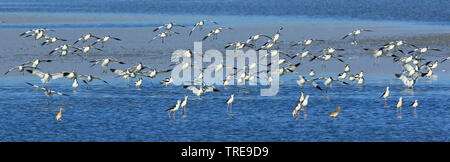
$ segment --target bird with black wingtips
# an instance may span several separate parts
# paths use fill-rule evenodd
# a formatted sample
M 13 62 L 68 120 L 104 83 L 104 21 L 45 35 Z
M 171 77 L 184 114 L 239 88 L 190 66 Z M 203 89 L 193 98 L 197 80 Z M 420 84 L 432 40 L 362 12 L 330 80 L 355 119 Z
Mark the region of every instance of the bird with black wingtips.
M 198 27 L 200 31 L 202 30 L 205 23 L 205 22 L 209 22 L 213 23 L 217 25 L 218 23 L 214 21 L 208 19 L 204 19 L 196 23 L 192 29 L 189 33 L 189 36 L 191 36 L 192 32 Z
M 385 100 L 385 107 L 387 104 L 387 99 L 389 96 L 390 95 L 389 86 L 388 87 L 387 85 L 386 90 L 380 97 L 380 98 L 384 98 Z
M 169 121 L 171 119 L 170 116 L 171 112 L 173 112 L 173 118 L 175 121 L 175 116 L 176 112 L 180 107 L 181 100 L 177 100 L 177 104 L 166 110 L 167 112 L 168 110 L 169 117 Z

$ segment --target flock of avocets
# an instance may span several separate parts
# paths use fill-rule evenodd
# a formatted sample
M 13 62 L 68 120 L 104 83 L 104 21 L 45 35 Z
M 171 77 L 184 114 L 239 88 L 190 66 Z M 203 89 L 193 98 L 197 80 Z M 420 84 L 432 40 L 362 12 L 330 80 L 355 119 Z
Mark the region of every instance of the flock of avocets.
M 298 76 L 297 84 L 302 87 L 309 83 L 322 92 L 322 88 L 315 82 L 323 79 L 323 85 L 327 86 L 331 86 L 334 81 L 344 85 L 351 85 L 344 80 L 346 79 L 357 84 L 364 84 L 364 71 L 354 74 L 350 74 L 350 65 L 345 65 L 343 72 L 338 74 L 336 80 L 332 76 L 312 78 L 317 75 L 312 69 L 308 74 L 311 79 L 307 79 L 295 70 L 301 63 L 293 64 L 286 59 L 296 59 L 301 60 L 309 56 L 309 61 L 319 60 L 323 63 L 332 59 L 344 62 L 342 55 L 336 53 L 336 51 L 344 51 L 344 49 L 338 48 L 326 48 L 320 51 L 321 55 L 316 55 L 309 50 L 304 50 L 315 43 L 322 42 L 325 40 L 311 39 L 300 41 L 291 46 L 302 46 L 301 52 L 292 55 L 279 51 L 277 45 L 282 27 L 271 37 L 264 34 L 257 34 L 249 37 L 248 40 L 240 42 L 231 42 L 226 44 L 225 48 L 233 47 L 237 50 L 247 47 L 256 49 L 256 44 L 259 39 L 267 39 L 257 50 L 267 50 L 276 48 L 277 50 L 271 50 L 270 56 L 274 56 L 282 54 L 287 58 L 280 59 L 278 65 L 287 65 L 276 71 L 261 71 L 263 72 L 281 76 L 286 72 L 290 72 Z M 425 59 L 421 57 L 429 51 L 440 51 L 439 49 L 428 47 L 418 47 L 408 42 L 401 40 L 389 42 L 376 49 L 363 48 L 366 51 L 373 52 L 373 57 L 378 58 L 383 56 L 392 57 L 394 62 L 398 62 L 402 67 L 402 72 L 394 74 L 409 88 L 412 88 L 419 78 L 430 77 L 433 75 L 433 70 L 441 63 L 445 62 L 450 56 L 440 61 L 429 61 L 422 63 Z M 79 87 L 78 80 L 83 81 L 86 85 L 93 80 L 98 80 L 108 84 L 108 82 L 99 77 L 91 75 L 82 75 L 74 71 L 70 72 L 50 73 L 40 71 L 38 67 L 40 63 L 54 62 L 52 60 L 36 59 L 11 68 L 4 75 L 16 69 L 20 72 L 26 72 L 40 77 L 42 83 L 49 83 L 52 79 L 64 78 L 73 80 L 72 87 L 75 88 Z M 88 55 L 89 51 L 93 49 L 101 51 L 105 44 L 110 40 L 121 41 L 121 39 L 109 35 L 101 37 L 89 33 L 80 37 L 72 44 L 62 44 L 50 51 L 48 55 L 53 55 L 66 56 L 71 54 L 83 57 Z M 143 77 L 154 78 L 157 74 L 169 72 L 173 69 L 157 70 L 141 63 L 123 70 L 117 69 L 107 69 L 110 63 L 126 64 L 124 62 L 114 58 L 107 57 L 90 61 L 92 63 L 92 67 L 100 63 L 103 69 L 103 73 L 110 71 L 127 80 L 133 79 L 139 76 L 139 80 L 134 83 L 139 89 L 143 82 Z M 38 29 L 32 29 L 20 34 L 23 37 L 32 37 L 36 40 L 44 39 L 42 46 L 66 41 L 68 40 L 56 37 L 52 37 L 47 34 L 51 29 L 42 28 Z M 167 23 L 154 29 L 153 32 L 162 31 L 150 40 L 160 39 L 164 44 L 164 39 L 174 34 L 180 34 L 172 29 L 175 27 L 187 27 L 181 24 Z M 291 114 L 298 120 L 300 109 L 306 116 L 306 106 L 308 105 L 309 95 L 305 96 L 302 90 L 299 100 Z M 184 86 L 184 88 L 192 91 L 195 95 L 200 96 L 208 92 L 215 92 L 219 90 L 213 86 L 208 86 L 202 82 L 198 87 L 194 86 Z M 235 80 L 241 83 L 255 79 L 255 74 L 244 73 L 239 76 L 235 73 L 224 80 L 224 86 Z M 188 98 L 186 94 L 183 100 L 177 100 L 177 104 L 167 109 L 170 120 L 172 111 L 174 120 L 176 111 L 184 109 L 185 115 Z M 225 30 L 233 30 L 229 27 L 219 27 L 212 30 L 203 37 L 202 41 L 207 40 L 211 36 L 213 40 L 218 39 L 218 35 Z M 341 39 L 352 38 L 351 44 L 357 45 L 357 37 L 363 32 L 370 32 L 373 30 L 363 29 L 358 29 L 343 36 Z M 206 23 L 218 24 L 217 22 L 205 19 L 197 22 L 189 32 L 189 37 L 196 29 L 201 30 Z M 62 93 L 37 85 L 30 83 L 26 83 L 43 91 L 49 97 L 55 94 L 67 96 L 69 95 Z M 234 100 L 234 93 L 232 93 L 225 103 L 227 104 L 227 111 L 230 115 L 232 111 L 232 104 Z M 222 64 L 206 68 L 215 68 L 217 72 L 224 68 L 232 68 L 239 70 L 235 67 L 228 67 Z M 159 82 L 163 85 L 167 86 L 173 82 L 173 78 L 169 77 Z M 342 106 L 338 106 L 336 111 L 326 114 L 336 119 Z M 390 93 L 388 86 L 385 92 L 379 97 L 385 99 L 385 106 Z M 396 106 L 400 111 L 403 104 L 402 97 L 400 97 Z M 55 120 L 61 120 L 63 108 L 61 106 Z M 191 58 L 192 52 L 189 48 L 182 57 Z M 179 62 L 185 70 L 193 65 L 183 62 Z M 248 69 L 255 68 L 257 64 L 249 62 Z M 418 102 L 416 99 L 410 106 L 414 108 L 418 107 Z M 265 79 L 271 83 L 272 79 L 270 76 Z M 202 79 L 203 75 L 201 72 L 197 79 Z M 79 42 L 85 44 L 81 46 L 76 46 Z M 409 47 L 410 51 L 404 52 Z M 152 69 L 147 71 L 143 69 Z

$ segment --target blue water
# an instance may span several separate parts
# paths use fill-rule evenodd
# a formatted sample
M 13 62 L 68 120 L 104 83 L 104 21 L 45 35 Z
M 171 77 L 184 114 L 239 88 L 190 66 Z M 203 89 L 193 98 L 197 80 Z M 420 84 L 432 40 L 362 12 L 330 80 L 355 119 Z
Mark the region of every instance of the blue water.
M 0 141 L 449 141 L 450 103 L 450 85 L 447 79 L 430 82 L 423 80 L 412 90 L 406 89 L 398 80 L 382 79 L 368 80 L 364 87 L 333 85 L 333 89 L 328 89 L 328 97 L 319 91 L 309 86 L 302 89 L 305 93 L 311 95 L 306 117 L 301 114 L 299 121 L 290 116 L 300 94 L 300 88 L 286 79 L 277 96 L 263 97 L 258 94 L 261 87 L 255 86 L 242 87 L 238 90 L 232 87 L 226 89 L 219 87 L 222 92 L 208 93 L 200 98 L 178 86 L 163 87 L 156 84 L 159 80 L 144 80 L 144 87 L 139 90 L 134 87 L 127 88 L 125 80 L 108 78 L 111 85 L 100 83 L 92 83 L 89 90 L 83 85 L 74 92 L 70 86 L 71 82 L 63 79 L 54 81 L 47 86 L 72 96 L 56 96 L 49 100 L 41 91 L 34 90 L 23 82 L 27 81 L 39 84 L 39 79 L 30 77 L 22 77 L 20 82 L 16 77 L 1 78 L 0 113 Z M 189 94 L 186 117 L 181 117 L 178 111 L 175 120 L 169 120 L 166 110 L 185 94 Z M 225 101 L 232 91 L 236 94 L 233 106 L 233 116 L 227 115 Z M 379 97 L 387 85 L 391 86 L 391 95 L 388 99 L 389 108 L 384 107 L 384 100 Z M 325 115 L 334 110 L 339 104 L 343 107 L 337 121 Z M 404 105 L 400 119 L 395 106 L 400 95 L 404 97 Z M 55 122 L 54 118 L 59 106 L 64 107 L 63 120 Z M 415 114 L 410 105 L 416 98 L 420 101 Z
M 248 0 L 244 1 L 238 0 L 153 0 L 149 1 L 143 0 L 77 0 L 76 3 L 72 0 L 0 0 L 0 12 L 17 12 L 62 13 L 89 13 L 142 14 L 154 15 L 157 14 L 180 15 L 243 15 L 247 16 L 252 15 L 275 16 L 301 16 L 317 18 L 347 19 L 403 21 L 431 22 L 442 24 L 450 24 L 450 2 L 447 0 L 398 0 L 394 1 L 390 0 L 330 0 L 324 1 L 302 0 Z
M 401 82 L 393 77 L 394 72 L 383 75 L 377 73 L 365 74 L 366 82 L 363 87 L 334 84 L 332 89 L 326 87 L 326 95 L 310 86 L 302 88 L 305 93 L 311 95 L 305 117 L 301 112 L 299 120 L 295 120 L 291 115 L 300 93 L 300 88 L 295 83 L 295 76 L 284 76 L 278 96 L 265 97 L 260 95 L 260 86 L 232 87 L 225 88 L 218 85 L 220 92 L 208 93 L 200 98 L 179 86 L 162 87 L 158 84 L 163 78 L 145 79 L 142 88 L 126 87 L 126 81 L 109 75 L 103 77 L 111 84 L 107 85 L 100 82 L 91 83 L 88 90 L 82 82 L 74 92 L 70 81 L 63 79 L 54 80 L 46 87 L 71 95 L 48 98 L 40 91 L 32 88 L 24 82 L 42 85 L 37 77 L 26 74 L 22 76 L 15 74 L 0 78 L 0 141 L 443 141 L 448 142 L 450 135 L 450 77 L 447 66 L 441 64 L 436 71 L 439 80 L 420 79 L 413 90 L 405 88 Z M 337 21 L 344 19 L 427 22 L 450 25 L 449 1 L 442 0 L 428 1 L 415 0 L 403 1 L 347 1 L 343 0 L 327 1 L 264 1 L 255 0 L 243 1 L 224 0 L 194 1 L 176 1 L 166 0 L 142 1 L 82 0 L 76 1 L 62 0 L 22 1 L 0 0 L 0 13 L 37 13 L 48 14 L 58 13 L 63 15 L 73 13 L 89 14 L 166 15 L 178 15 L 198 17 L 209 16 L 231 16 L 240 17 L 239 23 L 245 23 L 250 15 L 255 17 L 270 16 L 274 20 L 281 16 L 283 21 L 300 17 L 333 19 Z M 0 28 L 16 29 L 45 27 L 50 28 L 102 28 L 149 27 L 166 22 L 122 22 L 82 23 L 77 22 L 59 23 L 45 23 L 1 24 Z M 166 110 L 176 103 L 176 99 L 182 99 L 188 93 L 187 116 L 183 117 L 177 112 L 176 120 L 169 120 Z M 227 114 L 225 101 L 231 93 L 236 93 L 232 116 Z M 378 97 L 384 92 L 386 86 L 390 86 L 391 95 L 388 99 L 388 107 L 384 107 L 384 100 Z M 405 101 L 400 120 L 395 105 L 401 95 Z M 325 115 L 335 110 L 338 105 L 343 107 L 337 121 Z M 64 107 L 62 121 L 54 121 L 59 106 Z M 416 112 L 409 106 L 416 99 L 420 102 Z M 133 45 L 123 40 L 121 46 Z M 12 53 L 22 53 L 21 49 Z M 257 21 L 265 22 L 266 18 Z M 155 62 L 144 62 L 151 65 Z

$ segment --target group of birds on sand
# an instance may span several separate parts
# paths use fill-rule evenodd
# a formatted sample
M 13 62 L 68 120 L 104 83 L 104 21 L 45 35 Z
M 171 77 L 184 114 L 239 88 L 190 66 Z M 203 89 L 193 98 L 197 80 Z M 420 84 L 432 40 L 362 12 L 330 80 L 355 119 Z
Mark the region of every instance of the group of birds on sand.
M 265 57 L 273 57 L 279 55 L 285 57 L 276 62 L 272 62 L 266 65 L 267 66 L 274 64 L 281 66 L 278 71 L 270 70 L 259 71 L 258 73 L 272 74 L 264 79 L 271 83 L 273 80 L 272 75 L 277 75 L 281 76 L 287 73 L 291 73 L 298 76 L 297 84 L 302 87 L 301 96 L 294 109 L 291 114 L 297 118 L 301 109 L 306 116 L 306 109 L 310 95 L 303 96 L 303 86 L 309 84 L 322 92 L 324 88 L 319 86 L 318 81 L 323 81 L 323 85 L 331 88 L 333 81 L 343 85 L 352 85 L 344 80 L 361 85 L 364 84 L 364 73 L 361 69 L 360 73 L 350 74 L 351 69 L 349 64 L 344 65 L 343 72 L 336 76 L 316 77 L 316 73 L 312 68 L 308 74 L 308 78 L 294 70 L 300 66 L 303 59 L 309 56 L 309 62 L 316 60 L 320 60 L 323 65 L 333 59 L 334 60 L 344 63 L 343 55 L 337 53 L 345 50 L 341 48 L 328 47 L 319 51 L 320 55 L 313 54 L 311 50 L 306 49 L 316 43 L 324 42 L 326 40 L 314 39 L 313 38 L 297 42 L 291 45 L 293 47 L 302 46 L 301 51 L 292 55 L 279 50 L 278 40 L 281 37 L 282 25 L 272 37 L 261 33 L 250 36 L 247 40 L 243 41 L 230 42 L 225 45 L 225 49 L 233 46 L 236 51 L 246 47 L 258 50 L 272 50 L 267 54 L 258 59 L 260 60 Z M 412 88 L 418 78 L 425 77 L 429 77 L 433 74 L 432 70 L 436 68 L 439 61 L 420 63 L 425 60 L 422 56 L 426 55 L 427 51 L 439 51 L 439 49 L 427 47 L 419 47 L 401 40 L 387 43 L 377 49 L 364 48 L 364 50 L 373 52 L 375 58 L 386 56 L 392 57 L 394 62 L 399 62 L 403 69 L 401 73 L 394 75 L 398 78 L 408 87 Z M 108 69 L 110 63 L 124 64 L 126 63 L 115 58 L 109 57 L 91 60 L 92 65 L 90 67 L 100 64 L 102 68 L 102 73 L 112 72 L 118 77 L 128 80 L 128 86 L 133 78 L 140 78 L 134 83 L 137 88 L 141 87 L 143 83 L 143 77 L 151 78 L 155 78 L 157 74 L 170 72 L 173 69 L 159 70 L 155 69 L 140 62 L 136 65 L 125 69 L 116 69 L 112 68 Z M 99 80 L 108 85 L 108 82 L 99 77 L 88 74 L 79 74 L 74 71 L 70 72 L 48 73 L 40 71 L 38 67 L 39 63 L 46 62 L 55 62 L 53 60 L 36 59 L 11 68 L 3 75 L 5 75 L 16 69 L 23 74 L 24 71 L 40 77 L 43 84 L 49 83 L 51 80 L 62 78 L 73 80 L 72 87 L 77 88 L 79 79 L 83 81 L 86 85 L 93 80 Z M 200 69 L 200 75 L 195 77 L 198 81 L 194 80 L 195 86 L 184 86 L 185 89 L 190 91 L 197 96 L 201 96 L 207 92 L 217 92 L 220 90 L 211 85 L 206 85 L 203 81 L 203 70 L 210 68 L 214 68 L 216 72 L 224 68 L 233 68 L 236 72 L 227 76 L 223 81 L 225 87 L 235 80 L 239 83 L 245 84 L 246 81 L 252 81 L 258 78 L 257 73 L 251 74 L 245 71 L 256 68 L 257 62 L 251 62 L 242 69 L 225 66 L 221 64 Z M 49 56 L 56 53 L 60 56 L 66 56 L 69 54 L 74 54 L 86 59 L 90 50 L 95 49 L 101 51 L 109 40 L 121 41 L 121 39 L 109 35 L 101 37 L 89 33 L 76 39 L 74 43 L 70 44 L 62 44 L 50 51 Z M 32 37 L 36 40 L 45 39 L 41 46 L 54 44 L 58 42 L 65 42 L 68 40 L 49 36 L 47 33 L 55 30 L 43 28 L 27 30 L 19 35 L 23 37 Z M 161 31 L 149 41 L 159 38 L 164 44 L 164 40 L 167 36 L 180 33 L 173 30 L 174 27 L 179 27 L 186 28 L 185 25 L 177 24 L 173 22 L 156 27 L 153 32 Z M 176 111 L 183 109 L 185 114 L 188 97 L 186 94 L 184 100 L 176 100 L 178 102 L 167 110 L 170 120 L 172 111 L 174 120 Z M 218 39 L 218 35 L 224 30 L 233 30 L 229 27 L 220 27 L 212 30 L 203 37 L 202 41 L 207 40 L 211 36 L 213 40 Z M 357 45 L 357 37 L 363 32 L 372 32 L 372 30 L 366 29 L 358 29 L 345 35 L 342 39 L 352 37 L 352 44 Z M 189 32 L 189 37 L 197 29 L 201 31 L 206 23 L 218 24 L 216 21 L 205 19 L 196 23 Z M 41 90 L 48 96 L 55 94 L 66 96 L 68 95 L 37 85 L 28 82 L 27 84 Z M 227 110 L 231 115 L 233 101 L 235 100 L 233 92 L 225 102 L 227 105 Z M 170 77 L 162 80 L 160 84 L 167 86 L 174 82 L 174 78 Z M 186 62 L 179 62 L 172 65 L 177 65 L 182 64 L 183 69 L 190 68 L 194 65 Z M 342 106 L 338 106 L 337 110 L 326 115 L 336 118 Z M 189 49 L 183 53 L 183 57 L 190 59 L 193 52 Z M 389 95 L 389 87 L 381 97 L 386 99 Z M 259 46 L 256 45 L 261 38 L 265 38 L 267 40 Z M 404 52 L 406 45 L 414 48 L 408 52 Z M 57 115 L 58 121 L 61 117 L 62 107 Z M 418 105 L 417 100 L 412 105 L 415 109 Z M 83 44 L 82 46 L 76 46 L 79 42 Z M 445 62 L 449 57 L 441 61 L 441 63 Z M 291 63 L 296 60 L 300 61 L 297 63 Z M 400 97 L 400 108 L 402 102 Z M 94 40 L 88 43 L 90 39 Z

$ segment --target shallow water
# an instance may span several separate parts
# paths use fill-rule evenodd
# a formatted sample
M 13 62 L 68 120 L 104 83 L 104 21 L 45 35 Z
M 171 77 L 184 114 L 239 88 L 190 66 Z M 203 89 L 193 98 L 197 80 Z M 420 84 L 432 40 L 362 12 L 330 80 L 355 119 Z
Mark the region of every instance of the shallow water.
M 47 97 L 40 91 L 28 86 L 25 82 L 42 85 L 38 77 L 14 71 L 0 78 L 0 141 L 225 141 L 444 141 L 449 142 L 450 74 L 448 61 L 440 65 L 434 72 L 439 79 L 420 79 L 413 89 L 408 89 L 392 75 L 402 70 L 397 63 L 392 63 L 392 58 L 383 57 L 375 61 L 371 53 L 361 49 L 366 48 L 376 48 L 392 40 L 406 40 L 421 47 L 428 46 L 441 49 L 440 53 L 433 51 L 426 55 L 426 61 L 441 60 L 449 56 L 449 18 L 447 1 L 368 1 L 363 8 L 358 1 L 280 1 L 216 1 L 140 1 L 90 1 L 82 0 L 75 3 L 66 0 L 24 1 L 0 0 L 0 12 L 5 13 L 5 23 L 0 25 L 2 36 L 9 39 L 0 39 L 0 68 L 5 70 L 11 67 L 36 58 L 56 60 L 51 63 L 43 63 L 38 66 L 46 72 L 76 71 L 81 74 L 99 75 L 110 83 L 94 82 L 89 84 L 89 89 L 81 82 L 76 90 L 70 87 L 71 81 L 64 79 L 53 80 L 45 87 L 71 95 Z M 90 32 L 103 36 L 108 34 L 119 37 L 122 41 L 111 41 L 106 44 L 103 52 L 95 51 L 89 54 L 89 59 L 114 57 L 128 63 L 124 65 L 111 65 L 112 68 L 123 69 L 141 61 L 145 64 L 158 69 L 168 69 L 170 53 L 178 49 L 192 48 L 193 42 L 202 38 L 213 26 L 209 26 L 202 31 L 197 31 L 190 37 L 186 36 L 190 29 L 176 28 L 181 34 L 168 39 L 164 45 L 159 41 L 147 43 L 156 34 L 151 32 L 152 28 L 168 21 L 191 24 L 205 17 L 211 17 L 222 25 L 232 26 L 234 31 L 220 35 L 220 40 L 204 41 L 203 50 L 218 49 L 223 52 L 226 42 L 245 40 L 252 34 L 261 33 L 273 35 L 281 24 L 285 25 L 279 41 L 280 50 L 292 54 L 300 51 L 300 47 L 290 47 L 296 41 L 312 38 L 325 39 L 323 43 L 315 44 L 307 49 L 315 52 L 328 47 L 345 48 L 345 52 L 341 52 L 346 63 L 331 61 L 323 68 L 321 63 L 304 61 L 297 71 L 304 74 L 313 68 L 320 77 L 334 76 L 342 71 L 345 64 L 350 64 L 352 74 L 364 69 L 366 82 L 362 87 L 357 85 L 345 86 L 334 83 L 331 89 L 318 82 L 326 90 L 322 93 L 309 85 L 302 89 L 295 84 L 296 76 L 286 75 L 282 77 L 280 91 L 276 96 L 265 97 L 260 95 L 261 86 L 229 87 L 218 86 L 220 92 L 208 93 L 200 98 L 179 86 L 162 86 L 158 83 L 169 74 L 164 74 L 153 79 L 144 79 L 143 87 L 138 89 L 133 86 L 127 87 L 127 81 L 113 76 L 101 74 L 100 67 L 89 68 L 90 64 L 76 56 L 61 58 L 46 55 L 63 42 L 41 47 L 40 41 L 19 37 L 19 33 L 29 28 L 45 27 L 57 30 L 50 35 L 68 39 L 70 43 L 83 34 Z M 300 113 L 300 119 L 296 120 L 290 115 L 302 91 L 311 96 L 306 111 L 307 117 Z M 180 112 L 176 112 L 176 120 L 169 120 L 166 110 L 188 94 L 187 117 L 180 116 Z M 374 29 L 374 32 L 361 34 L 359 46 L 350 45 L 350 41 L 339 39 L 347 33 L 360 27 Z M 231 93 L 235 93 L 232 115 L 227 114 L 225 101 Z M 384 100 L 378 97 L 384 92 L 386 86 L 390 86 L 391 95 L 388 99 L 388 107 L 384 107 Z M 325 114 L 335 110 L 337 106 L 343 106 L 340 115 L 334 120 Z M 398 23 L 398 21 L 433 22 L 430 26 Z M 395 106 L 400 95 L 404 102 L 401 117 Z M 62 121 L 53 120 L 60 107 L 64 107 Z M 409 106 L 416 99 L 420 102 L 416 112 Z M 334 10 L 325 10 L 333 5 Z M 250 6 L 259 10 L 249 10 Z
M 89 90 L 83 85 L 74 91 L 70 86 L 71 82 L 63 79 L 54 81 L 47 86 L 67 94 L 71 96 L 55 96 L 49 99 L 41 91 L 35 90 L 23 82 L 27 81 L 41 85 L 37 78 L 24 77 L 22 82 L 17 82 L 15 77 L 1 79 L 0 114 L 0 131 L 1 141 L 449 141 L 449 129 L 450 85 L 447 79 L 432 81 L 423 80 L 413 90 L 405 88 L 400 82 L 384 78 L 368 79 L 363 88 L 359 86 L 342 86 L 334 83 L 332 89 L 326 88 L 326 95 L 310 86 L 306 86 L 303 91 L 311 96 L 306 111 L 307 116 L 300 115 L 300 119 L 296 120 L 290 115 L 300 94 L 300 87 L 287 81 L 281 87 L 277 96 L 267 97 L 260 96 L 260 86 L 234 87 L 218 88 L 222 91 L 215 93 L 208 93 L 200 98 L 178 86 L 163 87 L 157 84 L 157 80 L 144 82 L 144 87 L 137 89 L 133 87 L 126 88 L 126 81 L 109 79 L 110 85 L 99 83 L 92 83 Z M 176 120 L 169 120 L 166 109 L 175 104 L 177 99 L 183 99 L 185 94 L 189 94 L 186 117 L 182 117 L 180 113 L 176 113 Z M 232 92 L 236 94 L 232 112 L 232 116 L 227 114 L 225 101 Z M 378 97 L 384 92 L 385 86 L 391 86 L 391 95 L 388 99 L 388 108 L 384 107 L 384 100 Z M 395 106 L 400 95 L 404 98 L 404 104 L 400 120 Z M 325 114 L 335 110 L 338 105 L 343 107 L 337 119 L 333 120 Z M 64 107 L 63 121 L 53 120 L 60 106 Z M 416 112 L 409 106 L 416 99 L 420 102 Z

